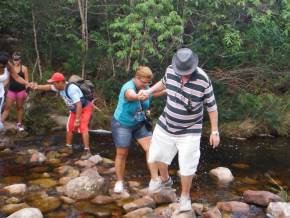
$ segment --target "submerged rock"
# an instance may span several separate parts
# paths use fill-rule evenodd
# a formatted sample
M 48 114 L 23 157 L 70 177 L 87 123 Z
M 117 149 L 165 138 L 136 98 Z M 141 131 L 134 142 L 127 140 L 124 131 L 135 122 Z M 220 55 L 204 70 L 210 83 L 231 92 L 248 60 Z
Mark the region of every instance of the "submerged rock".
M 87 199 L 95 196 L 101 193 L 102 191 L 102 187 L 104 184 L 104 178 L 100 176 L 98 177 L 94 177 L 82 176 L 74 179 L 68 182 L 65 186 L 65 194 L 71 198 L 79 200 L 83 199 Z
M 279 196 L 273 193 L 266 191 L 258 191 L 248 190 L 243 193 L 244 201 L 251 204 L 256 204 L 262 206 L 268 206 L 270 202 L 279 202 L 284 200 Z
M 267 210 L 267 215 L 274 218 L 289 218 L 290 216 L 290 203 L 284 202 L 271 202 L 268 207 Z
M 213 168 L 210 172 L 210 175 L 214 177 L 218 180 L 219 183 L 228 183 L 233 181 L 234 179 L 234 178 L 231 172 L 228 168 L 222 167 L 218 167 L 214 169 Z
M 53 187 L 57 185 L 57 182 L 55 180 L 48 178 L 40 178 L 42 179 L 33 180 L 29 182 L 30 184 L 39 185 L 44 188 L 49 188 Z
M 43 216 L 40 210 L 36 208 L 25 208 L 23 209 L 22 209 L 14 213 L 7 217 L 8 218 L 43 218 Z
M 112 197 L 104 195 L 100 195 L 96 196 L 93 200 L 92 198 L 91 203 L 102 205 L 107 204 L 113 203 L 115 201 Z

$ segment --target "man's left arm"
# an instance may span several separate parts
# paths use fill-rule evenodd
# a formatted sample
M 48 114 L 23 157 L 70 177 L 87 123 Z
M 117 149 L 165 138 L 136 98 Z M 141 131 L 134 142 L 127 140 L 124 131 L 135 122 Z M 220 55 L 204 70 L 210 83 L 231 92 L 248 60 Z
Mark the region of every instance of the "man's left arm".
M 218 128 L 218 111 L 216 110 L 214 111 L 210 111 L 208 112 L 210 120 L 211 126 L 211 130 L 210 139 L 209 141 L 211 145 L 212 145 L 214 149 L 215 148 L 219 145 L 220 141 L 220 138 Z

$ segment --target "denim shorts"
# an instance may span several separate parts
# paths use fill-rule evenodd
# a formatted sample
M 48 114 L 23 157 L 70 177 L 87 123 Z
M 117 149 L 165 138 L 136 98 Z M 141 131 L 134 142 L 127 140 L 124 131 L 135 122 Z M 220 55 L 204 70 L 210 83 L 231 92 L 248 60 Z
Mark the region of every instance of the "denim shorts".
M 130 146 L 133 140 L 136 140 L 150 136 L 152 136 L 152 132 L 147 130 L 144 125 L 145 124 L 141 123 L 131 127 L 125 126 L 123 125 L 114 118 L 113 118 L 111 123 L 112 127 L 112 134 L 114 142 L 116 147 L 125 148 Z

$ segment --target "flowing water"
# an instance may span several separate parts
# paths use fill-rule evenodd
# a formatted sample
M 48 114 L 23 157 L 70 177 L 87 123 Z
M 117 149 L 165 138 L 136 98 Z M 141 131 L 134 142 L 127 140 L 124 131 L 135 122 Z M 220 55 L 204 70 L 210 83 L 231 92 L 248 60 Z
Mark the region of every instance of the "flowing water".
M 286 191 L 290 184 L 290 142 L 289 138 L 258 138 L 244 141 L 230 140 L 223 140 L 218 149 L 212 150 L 205 139 L 202 141 L 201 150 L 201 156 L 197 174 L 193 181 L 191 195 L 192 201 L 213 206 L 219 201 L 237 200 L 241 202 L 243 191 L 250 189 L 255 190 L 269 190 L 272 188 L 277 189 L 282 186 Z M 30 180 L 43 177 L 43 173 L 46 172 L 57 181 L 59 179 L 55 172 L 55 166 L 51 165 L 41 167 L 30 164 L 21 164 L 18 160 L 23 152 L 30 148 L 38 149 L 43 152 L 50 150 L 59 150 L 64 141 L 64 137 L 63 133 L 58 133 L 53 135 L 14 141 L 13 145 L 10 147 L 11 151 L 2 150 L 0 153 L 0 187 L 17 183 L 24 183 L 29 184 Z M 136 145 L 130 148 L 127 164 L 126 180 L 134 180 L 140 182 L 144 188 L 147 186 L 150 178 L 146 166 L 144 152 Z M 91 139 L 93 146 L 93 153 L 97 153 L 104 157 L 113 159 L 115 154 L 114 147 L 110 136 L 91 135 Z M 87 205 L 81 202 L 76 206 L 63 204 L 57 209 L 51 212 L 44 213 L 45 217 L 97 217 L 92 215 L 85 216 L 83 210 Z M 207 173 L 212 169 L 220 166 L 226 167 L 231 170 L 235 178 L 234 182 L 227 186 L 218 185 Z M 174 186 L 179 193 L 178 165 L 176 158 L 170 168 L 170 173 L 175 183 Z M 266 217 L 264 210 L 257 207 L 251 207 L 251 212 L 247 217 Z M 110 217 L 120 217 L 122 212 L 121 208 L 116 205 L 110 205 L 102 209 L 114 211 Z M 5 206 L 5 194 L 0 192 L 1 196 L 0 201 L 0 207 Z M 52 196 L 59 196 L 53 187 L 46 191 Z M 82 150 L 78 149 L 74 151 L 74 156 L 78 155 Z M 273 184 L 269 176 L 274 179 L 279 186 Z M 72 156 L 61 159 L 63 163 Z M 233 217 L 245 217 L 236 213 Z M 76 143 L 80 143 L 80 138 L 77 138 Z M 23 199 L 30 199 L 24 195 Z M 6 217 L 3 213 L 0 217 Z M 90 211 L 86 208 L 85 212 Z

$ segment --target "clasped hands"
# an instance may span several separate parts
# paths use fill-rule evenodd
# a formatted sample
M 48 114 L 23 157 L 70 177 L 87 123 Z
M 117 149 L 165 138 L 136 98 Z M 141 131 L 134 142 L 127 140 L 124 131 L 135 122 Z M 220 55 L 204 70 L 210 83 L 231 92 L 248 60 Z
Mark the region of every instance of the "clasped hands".
M 137 95 L 138 96 L 138 100 L 139 100 L 143 101 L 148 99 L 150 95 L 150 91 L 148 90 L 140 90 Z

